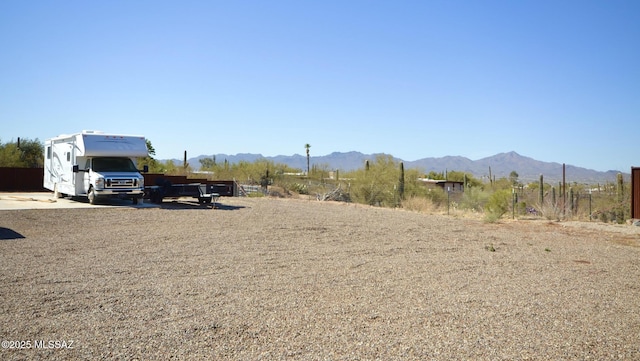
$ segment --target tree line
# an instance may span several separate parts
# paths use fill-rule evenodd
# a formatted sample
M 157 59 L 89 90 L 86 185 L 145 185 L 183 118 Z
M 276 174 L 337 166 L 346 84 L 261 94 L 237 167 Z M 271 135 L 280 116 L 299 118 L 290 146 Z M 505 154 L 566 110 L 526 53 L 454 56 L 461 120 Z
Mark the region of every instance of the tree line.
M 26 138 L 18 138 L 17 140 L 13 140 L 5 143 L 0 142 L 0 167 L 40 168 L 43 167 L 44 158 L 43 143 L 38 140 L 37 138 L 33 140 Z

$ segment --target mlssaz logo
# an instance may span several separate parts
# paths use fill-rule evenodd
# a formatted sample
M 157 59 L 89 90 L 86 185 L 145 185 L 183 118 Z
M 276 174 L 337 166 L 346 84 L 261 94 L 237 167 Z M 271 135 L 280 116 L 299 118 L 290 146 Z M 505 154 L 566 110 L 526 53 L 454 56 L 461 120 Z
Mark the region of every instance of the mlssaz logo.
M 67 340 L 51 340 L 47 341 L 43 340 L 35 340 L 34 343 L 35 348 L 42 349 L 72 349 L 73 347 L 73 340 L 65 341 Z

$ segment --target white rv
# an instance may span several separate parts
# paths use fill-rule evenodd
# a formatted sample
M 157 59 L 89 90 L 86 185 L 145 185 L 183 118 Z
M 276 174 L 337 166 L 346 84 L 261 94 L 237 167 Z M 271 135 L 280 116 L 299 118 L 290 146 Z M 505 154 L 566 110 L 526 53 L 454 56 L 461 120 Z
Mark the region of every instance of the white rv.
M 135 157 L 146 157 L 148 153 L 145 137 L 141 136 L 110 134 L 94 131 L 83 131 L 79 133 L 59 136 L 45 141 L 44 168 L 44 187 L 61 196 L 66 195 L 75 197 L 86 196 L 91 204 L 96 203 L 97 199 L 115 197 L 132 199 L 135 205 L 142 200 L 144 192 L 144 179 L 136 167 L 135 162 Z

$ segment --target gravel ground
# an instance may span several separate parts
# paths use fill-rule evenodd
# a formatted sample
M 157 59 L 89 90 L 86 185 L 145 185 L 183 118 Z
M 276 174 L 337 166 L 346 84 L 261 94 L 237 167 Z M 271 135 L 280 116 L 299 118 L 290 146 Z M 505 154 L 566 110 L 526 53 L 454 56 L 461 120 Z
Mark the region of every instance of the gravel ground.
M 218 210 L 176 204 L 150 209 L 110 208 L 0 211 L 0 280 L 0 340 L 4 340 L 0 359 L 133 359 L 154 360 L 179 359 L 432 360 L 639 360 L 640 352 L 640 227 L 612 227 L 542 221 L 504 221 L 493 225 L 466 218 L 424 214 L 339 203 L 297 200 L 225 198 Z M 32 349 L 16 349 L 15 340 Z

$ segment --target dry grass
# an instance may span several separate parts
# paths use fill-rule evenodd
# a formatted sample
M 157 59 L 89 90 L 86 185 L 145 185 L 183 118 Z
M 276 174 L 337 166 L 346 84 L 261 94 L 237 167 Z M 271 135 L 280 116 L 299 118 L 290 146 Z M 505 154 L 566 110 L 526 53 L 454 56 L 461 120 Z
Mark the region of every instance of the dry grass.
M 442 210 L 429 199 L 425 197 L 411 197 L 402 201 L 402 207 L 407 210 L 429 214 L 433 214 L 440 213 Z M 446 208 L 444 211 L 446 212 Z

